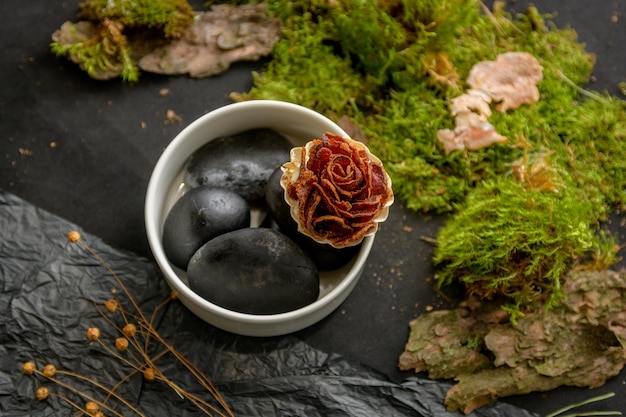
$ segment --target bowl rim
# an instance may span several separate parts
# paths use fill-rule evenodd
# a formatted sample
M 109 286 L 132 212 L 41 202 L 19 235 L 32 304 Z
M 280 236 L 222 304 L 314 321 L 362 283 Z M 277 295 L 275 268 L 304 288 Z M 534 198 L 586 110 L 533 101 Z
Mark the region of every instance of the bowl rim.
M 375 235 L 368 236 L 363 240 L 362 245 L 347 273 L 336 286 L 323 296 L 312 303 L 298 309 L 278 314 L 258 315 L 234 311 L 217 305 L 203 298 L 193 291 L 178 275 L 167 259 L 161 241 L 162 227 L 154 215 L 154 210 L 161 210 L 165 197 L 159 197 L 159 185 L 172 180 L 165 177 L 164 172 L 170 159 L 198 127 L 237 109 L 253 110 L 258 109 L 277 111 L 290 111 L 303 112 L 307 116 L 327 125 L 332 126 L 336 133 L 349 137 L 345 131 L 329 119 L 309 108 L 293 103 L 274 100 L 250 100 L 248 101 L 231 103 L 208 112 L 193 121 L 176 135 L 163 151 L 156 164 L 150 177 L 146 194 L 144 210 L 146 232 L 150 248 L 155 259 L 170 286 L 179 294 L 210 314 L 235 322 L 254 325 L 263 325 L 278 324 L 288 320 L 304 318 L 317 311 L 322 310 L 330 304 L 350 286 L 354 281 L 359 279 L 372 247 Z M 215 138 L 209 137 L 205 143 Z

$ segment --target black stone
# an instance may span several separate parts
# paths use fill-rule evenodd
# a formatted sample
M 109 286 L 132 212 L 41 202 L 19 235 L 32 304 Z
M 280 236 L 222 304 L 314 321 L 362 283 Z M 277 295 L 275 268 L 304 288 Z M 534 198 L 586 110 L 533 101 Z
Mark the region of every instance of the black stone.
M 247 202 L 239 195 L 227 190 L 202 186 L 190 190 L 177 200 L 170 210 L 165 221 L 162 240 L 165 253 L 171 263 L 185 270 L 189 261 L 193 255 L 204 243 L 221 234 L 250 226 L 250 208 Z
M 185 168 L 184 180 L 187 185 L 193 187 L 201 185 L 206 185 L 228 189 L 240 195 L 252 204 L 262 203 L 265 195 L 265 186 L 269 177 L 275 169 L 289 160 L 289 153 L 293 146 L 288 139 L 271 129 L 252 129 L 230 136 L 221 137 L 209 142 L 192 154 L 186 163 Z
M 314 263 L 302 250 L 298 245 L 282 233 L 266 228 L 246 228 L 221 235 L 208 242 L 199 249 L 189 262 L 188 271 L 189 285 L 192 290 L 210 302 L 233 311 L 252 314 L 276 314 L 291 311 L 305 306 L 316 301 L 319 295 L 319 275 Z

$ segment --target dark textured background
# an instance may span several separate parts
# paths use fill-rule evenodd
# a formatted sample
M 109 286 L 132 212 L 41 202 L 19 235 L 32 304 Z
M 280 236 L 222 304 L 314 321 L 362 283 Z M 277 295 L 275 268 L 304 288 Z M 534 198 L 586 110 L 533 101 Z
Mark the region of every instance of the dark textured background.
M 230 102 L 228 94 L 234 91 L 247 91 L 251 85 L 251 71 L 262 69 L 262 63 L 240 63 L 218 77 L 199 80 L 142 74 L 139 84 L 131 85 L 118 81 L 98 82 L 91 79 L 73 64 L 53 56 L 49 50 L 50 36 L 65 20 L 75 20 L 78 1 L 25 0 L 17 5 L 6 1 L 0 4 L 0 187 L 40 207 L 65 218 L 116 247 L 150 258 L 143 222 L 143 203 L 150 174 L 161 152 L 178 132 L 199 116 Z M 396 363 L 408 335 L 408 322 L 428 306 L 441 307 L 444 302 L 429 288 L 431 246 L 420 237 L 434 237 L 444 218 L 420 216 L 409 212 L 399 202 L 393 206 L 390 218 L 377 236 L 373 253 L 359 284 L 345 303 L 327 319 L 295 335 L 313 346 L 328 352 L 335 352 L 384 372 L 395 382 L 411 374 L 398 372 Z M 572 26 L 588 49 L 598 57 L 590 88 L 620 96 L 618 83 L 626 80 L 626 59 L 622 50 L 626 44 L 626 3 L 622 0 L 539 0 L 534 3 L 542 13 L 552 13 L 557 26 Z M 577 398 L 591 395 L 587 389 L 562 388 L 552 392 L 511 398 L 506 401 L 543 414 Z M 606 406 L 625 411 L 626 375 L 626 371 L 593 393 L 613 391 L 619 395 Z M 611 226 L 619 235 L 621 241 L 626 241 L 625 233 L 621 226 L 622 215 L 616 212 Z M 168 108 L 183 117 L 181 123 L 165 121 Z M 520 0 L 509 4 L 508 8 L 521 13 L 529 2 Z M 171 91 L 165 98 L 158 95 L 162 87 Z

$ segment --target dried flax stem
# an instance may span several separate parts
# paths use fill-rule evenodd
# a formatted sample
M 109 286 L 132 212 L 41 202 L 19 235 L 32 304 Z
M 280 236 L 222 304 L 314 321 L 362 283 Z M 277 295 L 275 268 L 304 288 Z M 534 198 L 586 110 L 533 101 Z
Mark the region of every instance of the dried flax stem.
M 481 0 L 480 5 L 480 6 L 483 12 L 487 15 L 489 19 L 493 24 L 496 29 L 501 36 L 505 36 L 505 33 L 501 26 L 496 19 L 494 15 L 488 7 Z
M 144 361 L 143 365 L 138 359 L 135 359 L 139 365 L 135 364 L 118 354 L 100 341 L 101 346 L 111 354 L 129 365 L 137 372 L 141 371 L 141 368 L 150 367 L 156 370 L 156 366 L 153 363 L 154 358 L 150 358 L 147 352 L 150 336 L 154 337 L 160 343 L 166 347 L 166 351 L 162 352 L 159 357 L 163 356 L 167 352 L 171 353 L 190 371 L 201 385 L 210 392 L 210 393 L 223 408 L 227 411 L 229 416 L 233 415 L 226 403 L 223 399 L 214 385 L 200 371 L 163 339 L 160 336 L 153 326 L 154 320 L 156 313 L 176 297 L 172 293 L 168 298 L 155 307 L 155 308 L 148 322 L 142 313 L 139 321 L 145 323 L 140 326 L 146 330 L 145 345 L 144 349 L 141 349 L 135 340 L 135 348 L 142 354 Z M 172 381 L 163 375 L 159 373 L 159 379 L 163 381 L 182 397 L 189 398 L 198 408 L 202 404 L 218 414 L 223 415 L 220 411 L 208 403 L 198 397 L 193 396 L 181 389 Z M 88 251 L 99 259 L 107 269 L 116 279 L 128 297 L 131 298 L 129 293 L 112 269 L 90 247 L 83 243 L 83 245 Z M 96 305 L 100 312 L 107 321 L 121 333 L 122 331 L 102 310 L 99 306 Z M 122 308 L 120 308 L 125 322 L 128 323 L 127 315 L 131 315 Z M 134 308 L 141 313 L 137 306 L 133 301 Z
M 53 393 L 49 393 L 49 396 L 56 397 L 64 401 L 77 410 L 85 414 L 85 410 L 78 404 L 72 401 L 68 398 L 59 394 Z M 118 413 L 113 410 L 109 410 L 112 411 L 116 416 L 120 417 L 124 417 L 124 416 Z
M 174 347 L 170 345 L 155 331 L 152 335 L 157 341 L 165 347 L 166 351 L 172 354 L 196 379 L 198 383 L 208 391 L 221 406 L 225 409 L 229 416 L 234 416 L 234 415 L 227 405 L 225 401 L 213 383 L 194 365 L 178 352 Z M 220 411 L 216 410 L 214 411 L 218 412 Z
M 546 417 L 558 417 L 556 416 L 564 417 L 587 416 L 597 416 L 618 415 L 622 415 L 622 413 L 618 411 L 602 411 L 581 413 L 577 413 L 569 414 L 561 416 L 561 414 L 569 411 L 592 403 L 597 402 L 611 398 L 615 396 L 615 393 L 609 391 L 609 393 L 593 397 L 583 401 L 564 407 L 552 413 L 547 415 Z
M 583 88 L 577 85 L 560 70 L 556 70 L 557 73 L 560 79 L 562 80 L 571 87 L 575 89 L 578 93 L 588 98 L 601 102 L 605 102 L 606 99 L 599 94 Z
M 165 300 L 155 307 L 149 321 L 146 326 L 149 332 L 145 339 L 145 349 L 147 350 L 149 343 L 150 330 L 153 334 L 157 332 L 154 329 L 154 320 L 158 312 L 171 301 L 176 300 L 176 295 L 172 292 Z
M 201 411 L 208 415 L 215 413 L 222 417 L 233 417 L 234 414 L 213 383 L 194 365 L 163 339 L 154 327 L 154 321 L 158 312 L 162 309 L 171 301 L 177 298 L 175 293 L 171 293 L 168 297 L 155 307 L 149 319 L 143 313 L 125 285 L 109 264 L 94 250 L 82 240 L 78 232 L 69 232 L 68 241 L 78 243 L 99 261 L 115 279 L 134 308 L 135 312 L 125 310 L 117 295 L 117 291 L 113 290 L 115 303 L 113 308 L 106 307 L 110 313 L 120 310 L 126 328 L 131 323 L 129 318 L 135 320 L 143 335 L 143 341 L 136 337 L 134 331 L 129 334 L 122 329 L 99 305 L 95 304 L 102 317 L 127 340 L 140 356 L 130 353 L 130 358 L 124 357 L 103 342 L 97 337 L 91 340 L 96 341 L 110 354 L 132 368 L 134 370 L 121 380 L 111 389 L 105 389 L 109 393 L 103 402 L 104 404 L 112 397 L 126 403 L 115 391 L 135 373 L 142 372 L 147 380 L 158 379 L 167 385 L 181 397 L 189 400 Z M 170 352 L 196 379 L 199 384 L 208 391 L 208 392 L 223 410 L 201 398 L 188 392 L 160 372 L 154 362 L 166 355 Z M 162 345 L 165 349 L 152 357 L 148 353 L 151 338 Z M 149 379 L 146 375 L 148 371 L 152 371 Z
M 132 304 L 136 312 L 140 315 L 141 319 L 147 323 L 148 321 L 143 313 L 130 293 L 127 288 L 117 274 L 113 270 L 111 266 L 94 250 L 81 239 L 80 239 L 75 243 L 78 243 L 97 259 L 107 270 L 114 278 L 118 284 L 122 289 L 129 300 Z
M 145 417 L 146 416 L 121 396 L 113 393 L 110 389 L 97 381 L 92 379 L 72 372 L 57 370 L 57 373 L 78 379 L 86 382 L 106 392 L 112 393 L 112 395 L 118 400 L 139 416 Z M 117 412 L 113 409 L 102 402 L 74 387 L 56 378 L 44 375 L 41 371 L 36 370 L 35 372 L 57 385 L 62 387 L 70 391 L 87 400 L 92 401 L 98 404 L 109 411 L 120 417 L 124 417 L 124 415 Z M 65 397 L 57 394 L 50 394 L 60 398 L 67 402 L 71 405 L 82 411 L 82 408 Z

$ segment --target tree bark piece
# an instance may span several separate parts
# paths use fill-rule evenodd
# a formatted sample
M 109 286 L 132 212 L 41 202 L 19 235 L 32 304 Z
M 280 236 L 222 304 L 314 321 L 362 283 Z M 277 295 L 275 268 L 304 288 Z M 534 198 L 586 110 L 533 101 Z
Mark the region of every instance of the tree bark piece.
M 538 307 L 537 313 L 530 313 L 512 324 L 494 301 L 482 303 L 472 300 L 465 301 L 455 310 L 426 313 L 410 323 L 411 331 L 405 350 L 398 361 L 401 370 L 427 371 L 429 378 L 454 378 L 459 382 L 448 391 L 445 403 L 450 412 L 458 410 L 467 413 L 503 397 L 538 391 L 547 391 L 563 385 L 583 387 L 600 387 L 608 379 L 619 374 L 626 361 L 626 272 L 604 271 L 580 271 L 570 273 L 564 285 L 565 298 L 562 304 L 546 311 Z
M 269 17 L 265 4 L 250 4 L 236 7 L 225 5 L 216 5 L 208 12 L 199 12 L 195 22 L 182 38 L 164 44 L 139 59 L 139 66 L 143 71 L 171 75 L 189 74 L 192 78 L 200 78 L 216 75 L 227 70 L 233 62 L 246 60 L 250 61 L 257 60 L 271 53 L 275 43 L 279 40 L 281 28 L 279 20 Z

